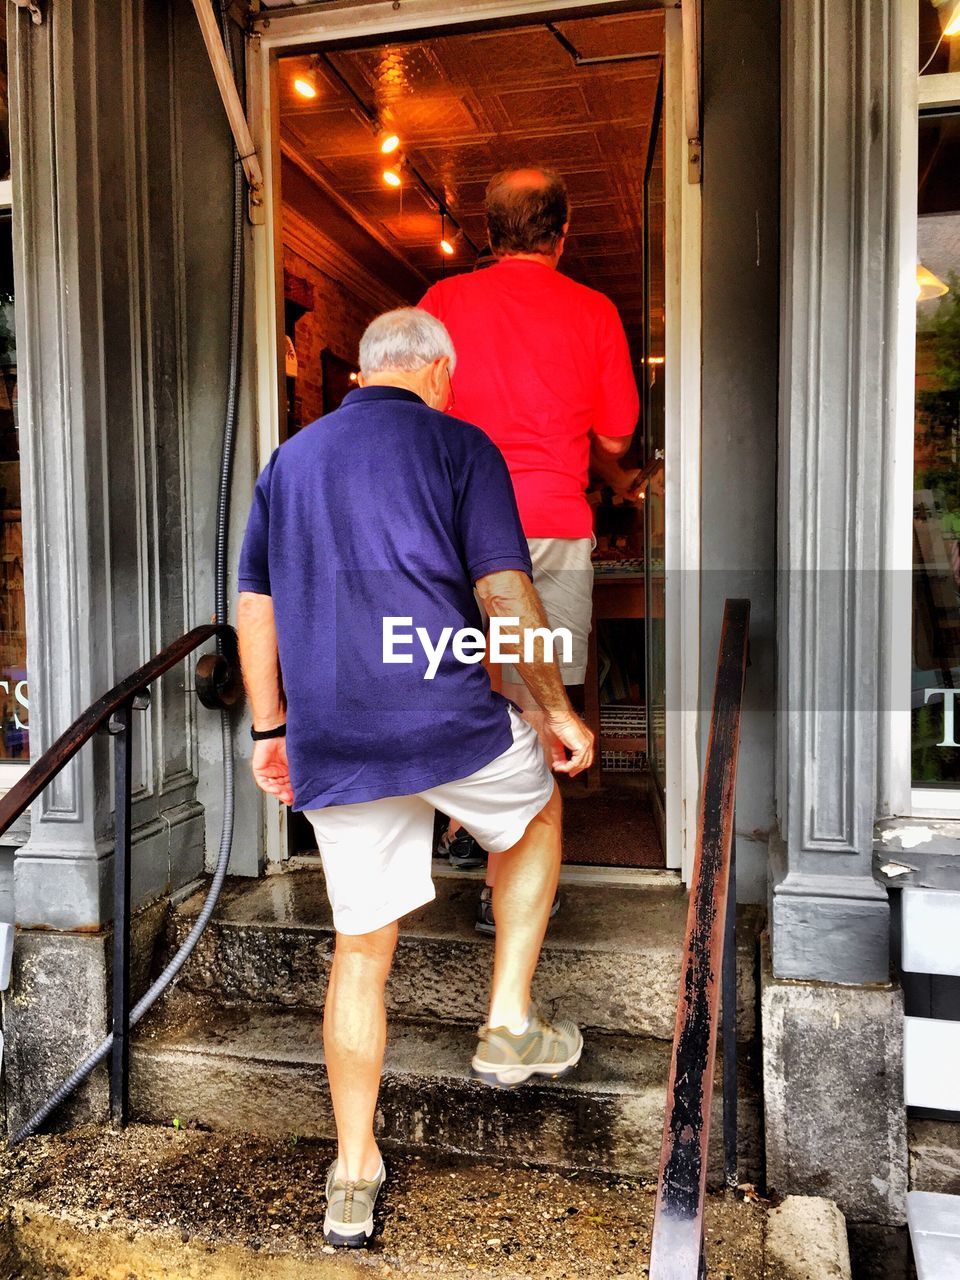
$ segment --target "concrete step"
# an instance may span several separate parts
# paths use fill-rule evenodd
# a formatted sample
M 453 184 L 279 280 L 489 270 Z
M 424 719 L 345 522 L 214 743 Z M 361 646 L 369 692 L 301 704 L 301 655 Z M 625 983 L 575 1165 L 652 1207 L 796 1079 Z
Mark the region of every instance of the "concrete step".
M 586 1030 L 668 1039 L 673 1036 L 680 958 L 687 908 L 687 896 L 672 877 L 664 875 L 662 884 L 563 884 L 561 910 L 549 929 L 536 980 L 536 996 L 548 1010 L 556 1006 Z M 256 1002 L 278 1007 L 322 1008 L 334 937 L 322 872 L 302 870 L 228 884 L 214 918 L 180 980 L 183 987 L 226 1004 Z M 402 921 L 401 935 L 388 990 L 388 1008 L 393 1016 L 479 1025 L 485 1016 L 493 945 L 472 927 L 480 881 L 465 875 L 437 876 L 437 900 Z M 745 1047 L 756 1042 L 756 946 L 761 917 L 755 908 L 744 908 L 739 925 L 739 1031 Z M 188 932 L 203 901 L 198 893 L 172 912 L 167 946 L 175 947 Z
M 400 1020 L 391 1025 L 377 1120 L 386 1146 L 528 1161 L 547 1168 L 603 1170 L 653 1178 L 658 1164 L 670 1047 L 660 1040 L 589 1034 L 579 1069 L 564 1080 L 532 1083 L 515 1091 L 494 1090 L 471 1078 L 469 1064 L 475 1045 L 474 1031 L 462 1026 Z M 272 1137 L 330 1138 L 335 1133 L 316 1011 L 251 1005 L 228 1008 L 181 993 L 168 999 L 161 1014 L 139 1032 L 132 1054 L 131 1105 L 137 1119 L 169 1125 L 174 1118 L 217 1131 L 243 1132 Z M 759 1165 L 759 1115 L 755 1097 L 746 1086 L 741 1091 L 742 1177 L 754 1181 Z M 720 1094 L 715 1097 L 711 1163 L 713 1183 L 720 1183 Z

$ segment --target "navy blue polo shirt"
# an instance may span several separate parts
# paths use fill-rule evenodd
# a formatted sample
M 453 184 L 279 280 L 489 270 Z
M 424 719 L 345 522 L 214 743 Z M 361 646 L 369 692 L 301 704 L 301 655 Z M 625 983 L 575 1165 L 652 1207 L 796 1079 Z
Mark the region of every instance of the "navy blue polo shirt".
M 492 691 L 483 665 L 461 662 L 448 642 L 432 679 L 425 679 L 430 660 L 414 629 L 423 627 L 434 650 L 443 630 L 482 626 L 472 587 L 477 578 L 499 570 L 532 571 L 508 470 L 498 449 L 479 428 L 436 411 L 406 389 L 376 386 L 350 391 L 340 409 L 308 426 L 276 450 L 258 479 L 240 559 L 239 590 L 272 596 L 287 705 L 287 749 L 296 810 L 414 793 L 473 773 L 507 749 L 512 741 L 507 700 Z M 385 662 L 384 618 L 407 619 L 393 625 L 392 653 L 411 662 Z

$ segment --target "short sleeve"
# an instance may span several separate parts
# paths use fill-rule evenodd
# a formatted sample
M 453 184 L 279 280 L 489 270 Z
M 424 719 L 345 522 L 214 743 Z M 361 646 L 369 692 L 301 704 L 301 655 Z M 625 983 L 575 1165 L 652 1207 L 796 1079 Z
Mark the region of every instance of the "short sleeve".
M 257 480 L 240 555 L 238 574 L 238 591 L 267 595 L 271 594 L 269 566 L 269 494 L 274 464 L 275 454 Z
M 490 573 L 505 570 L 518 570 L 532 577 L 532 569 L 527 541 L 522 528 L 510 475 L 502 455 L 495 445 L 483 438 L 472 452 L 460 478 L 456 512 L 457 529 L 461 543 L 464 561 L 473 582 Z
M 620 317 L 614 304 L 604 297 L 598 316 L 597 329 L 597 386 L 594 404 L 592 430 L 597 436 L 622 437 L 632 435 L 637 423 L 639 412 L 639 398 L 627 339 Z
M 441 298 L 441 291 L 439 287 L 440 281 L 430 287 L 417 305 L 419 308 L 424 310 L 438 319 L 443 320 L 443 313 Z

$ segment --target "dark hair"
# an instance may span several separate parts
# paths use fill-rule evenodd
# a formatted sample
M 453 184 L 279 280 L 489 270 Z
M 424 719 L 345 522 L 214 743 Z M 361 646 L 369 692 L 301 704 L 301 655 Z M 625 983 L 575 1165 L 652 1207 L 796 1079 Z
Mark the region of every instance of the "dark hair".
M 569 218 L 569 206 L 566 186 L 562 177 L 553 170 L 537 168 L 511 168 L 496 174 L 486 187 L 485 200 L 489 241 L 493 253 L 498 256 L 514 253 L 552 253 L 563 235 L 563 229 Z M 537 174 L 543 180 L 529 184 L 517 181 L 517 175 L 526 172 Z

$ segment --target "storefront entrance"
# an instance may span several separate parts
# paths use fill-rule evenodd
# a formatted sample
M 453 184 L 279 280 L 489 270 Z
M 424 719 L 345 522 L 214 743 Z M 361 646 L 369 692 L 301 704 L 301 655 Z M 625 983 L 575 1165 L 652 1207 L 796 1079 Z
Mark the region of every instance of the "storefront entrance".
M 357 342 L 368 321 L 381 310 L 417 303 L 430 284 L 446 274 L 482 270 L 487 261 L 482 192 L 491 174 L 516 163 L 544 164 L 562 172 L 570 192 L 573 219 L 561 270 L 614 300 L 628 333 L 643 409 L 628 461 L 637 467 L 662 460 L 637 503 L 623 502 L 598 480 L 589 490 L 596 530 L 594 618 L 586 683 L 574 695 L 599 738 L 598 760 L 589 777 L 566 785 L 565 861 L 587 867 L 660 868 L 684 861 L 684 832 L 670 832 L 670 811 L 681 812 L 683 757 L 696 744 L 683 741 L 683 699 L 677 679 L 685 646 L 674 641 L 674 663 L 668 663 L 669 634 L 680 618 L 670 606 L 686 588 L 684 572 L 668 584 L 664 567 L 679 550 L 677 480 L 669 452 L 681 433 L 679 325 L 669 326 L 671 305 L 679 312 L 681 203 L 687 171 L 681 132 L 679 19 L 657 7 L 592 17 L 527 19 L 517 25 L 424 35 L 330 40 L 319 17 L 313 34 L 304 14 L 292 48 L 270 27 L 262 33 L 277 43 L 262 65 L 274 197 L 266 223 L 275 302 L 271 317 L 278 356 L 273 375 L 275 432 L 263 438 L 264 452 L 336 407 L 355 381 Z M 278 857 L 305 853 L 312 843 L 311 829 L 294 818 L 275 841 Z M 672 339 L 676 368 L 667 367 Z

